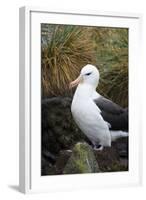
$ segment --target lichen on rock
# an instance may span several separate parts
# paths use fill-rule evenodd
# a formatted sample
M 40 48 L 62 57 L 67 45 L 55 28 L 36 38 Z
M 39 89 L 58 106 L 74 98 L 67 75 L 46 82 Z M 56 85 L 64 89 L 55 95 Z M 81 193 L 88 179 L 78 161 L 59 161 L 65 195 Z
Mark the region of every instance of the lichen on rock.
M 91 173 L 100 172 L 98 164 L 94 155 L 94 153 L 91 147 L 86 143 L 81 143 L 79 142 L 74 146 L 72 154 L 67 163 L 64 169 L 63 174 L 70 174 L 87 173 Z

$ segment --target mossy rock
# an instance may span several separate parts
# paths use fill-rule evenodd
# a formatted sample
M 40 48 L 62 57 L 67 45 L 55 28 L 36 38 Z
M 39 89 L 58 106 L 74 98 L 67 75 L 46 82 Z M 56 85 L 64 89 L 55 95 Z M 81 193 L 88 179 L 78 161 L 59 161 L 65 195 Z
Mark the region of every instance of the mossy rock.
M 69 173 L 88 173 L 96 171 L 92 164 L 92 167 L 90 171 L 87 167 L 87 162 L 79 158 L 86 156 L 90 162 L 90 157 L 87 152 L 92 152 L 91 155 L 93 154 L 92 148 L 86 144 L 85 147 L 78 144 L 85 144 L 86 141 L 89 145 L 90 142 L 77 126 L 74 121 L 72 117 L 70 108 L 72 99 L 71 97 L 53 97 L 43 100 L 42 101 L 42 108 L 41 112 L 42 116 L 41 126 L 42 130 L 41 143 L 42 151 L 42 161 L 41 163 L 42 175 L 47 175 Z M 102 172 L 121 171 L 128 171 L 128 138 L 122 138 L 112 143 L 111 148 L 105 148 L 100 152 L 94 152 L 96 158 L 95 167 L 99 163 L 99 167 Z M 75 169 L 71 168 L 71 171 L 67 171 L 66 167 L 70 164 L 67 164 L 75 157 L 77 157 L 77 161 L 76 166 L 74 163 Z M 67 150 L 71 150 L 72 148 L 74 152 L 70 155 Z M 86 165 L 82 164 L 85 162 Z M 75 147 L 75 153 L 74 151 Z
M 60 173 L 60 168 L 62 167 L 59 167 L 59 171 L 55 171 L 53 166 L 56 158 L 60 155 L 60 151 L 69 150 L 67 149 L 72 149 L 75 144 L 80 141 L 88 141 L 87 137 L 85 136 L 77 126 L 74 121 L 72 117 L 71 110 L 71 106 L 72 98 L 70 97 L 49 97 L 51 98 L 44 99 L 42 100 L 41 115 L 41 153 L 42 161 L 41 163 L 42 175 L 51 174 L 56 174 Z
M 91 147 L 86 143 L 77 143 L 73 149 L 73 150 L 72 154 L 67 163 L 64 169 L 63 174 L 72 174 L 87 173 L 91 173 L 100 172 L 98 164 L 94 155 L 94 153 Z

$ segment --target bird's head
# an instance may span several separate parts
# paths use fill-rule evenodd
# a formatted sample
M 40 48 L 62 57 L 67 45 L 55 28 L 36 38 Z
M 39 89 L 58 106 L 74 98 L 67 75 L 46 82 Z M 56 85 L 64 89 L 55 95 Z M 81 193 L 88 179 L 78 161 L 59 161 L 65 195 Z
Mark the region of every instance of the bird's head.
M 94 87 L 95 88 L 97 87 L 99 80 L 99 75 L 100 77 L 98 69 L 94 66 L 90 64 L 88 64 L 82 68 L 80 74 L 77 79 L 71 82 L 70 84 L 70 88 L 72 88 L 79 84 L 88 84 Z

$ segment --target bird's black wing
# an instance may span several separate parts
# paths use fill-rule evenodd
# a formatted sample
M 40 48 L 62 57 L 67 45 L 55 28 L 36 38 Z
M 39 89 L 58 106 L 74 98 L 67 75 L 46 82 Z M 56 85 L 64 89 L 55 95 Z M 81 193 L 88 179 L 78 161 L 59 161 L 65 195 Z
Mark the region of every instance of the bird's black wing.
M 102 114 L 103 119 L 109 123 L 110 123 L 111 127 L 110 129 L 113 130 L 117 130 L 128 131 L 128 109 L 124 109 L 120 106 L 110 100 L 107 99 L 102 96 L 98 97 L 100 98 L 94 99 L 94 101 L 101 111 L 101 116 Z

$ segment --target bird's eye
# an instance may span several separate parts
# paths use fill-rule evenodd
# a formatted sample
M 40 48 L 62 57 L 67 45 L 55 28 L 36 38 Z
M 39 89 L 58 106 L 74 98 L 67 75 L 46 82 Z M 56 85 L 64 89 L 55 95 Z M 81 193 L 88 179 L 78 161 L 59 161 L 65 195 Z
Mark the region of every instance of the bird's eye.
M 84 74 L 88 76 L 92 73 L 90 71 L 90 73 L 89 73 Z

